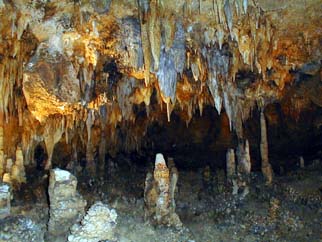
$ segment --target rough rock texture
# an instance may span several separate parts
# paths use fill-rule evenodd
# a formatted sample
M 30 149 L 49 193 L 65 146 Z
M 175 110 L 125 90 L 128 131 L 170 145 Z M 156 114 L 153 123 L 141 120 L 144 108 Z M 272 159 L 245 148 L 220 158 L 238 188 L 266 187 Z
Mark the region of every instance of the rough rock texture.
M 129 152 L 140 149 L 144 144 L 145 136 L 153 121 L 163 125 L 178 116 L 188 125 L 197 113 L 202 114 L 205 107 L 214 106 L 218 113 L 228 119 L 228 128 L 244 139 L 244 123 L 248 120 L 253 109 L 275 103 L 281 104 L 281 113 L 287 117 L 297 118 L 302 111 L 311 109 L 311 105 L 322 106 L 320 98 L 321 87 L 321 10 L 321 2 L 316 0 L 254 1 L 231 0 L 179 1 L 162 0 L 144 1 L 129 0 L 111 1 L 1 1 L 0 14 L 0 82 L 0 140 L 0 173 L 4 173 L 2 157 L 15 157 L 15 146 L 20 143 L 26 164 L 34 164 L 34 150 L 44 141 L 48 157 L 46 167 L 50 169 L 54 148 L 64 139 L 69 146 L 73 139 L 80 143 L 78 151 L 88 147 L 89 168 L 93 168 L 93 156 L 102 143 L 110 154 L 120 151 Z M 96 118 L 88 120 L 89 113 Z M 93 121 L 87 129 L 88 121 Z M 106 135 L 100 135 L 103 129 Z
M 86 205 L 86 201 L 82 197 L 76 190 L 77 186 L 77 180 L 72 174 L 67 171 L 56 168 L 50 171 L 49 187 L 48 190 L 50 207 L 49 211 L 49 215 L 48 230 L 49 234 L 54 236 L 65 235 L 73 224 L 81 219 L 85 212 L 84 209 Z
M 267 184 L 271 184 L 273 180 L 273 172 L 270 162 L 269 164 L 268 151 L 268 144 L 267 135 L 266 120 L 263 112 L 261 112 L 260 117 L 261 138 L 260 148 L 262 161 L 261 168 Z
M 9 184 L 4 183 L 0 182 L 0 219 L 2 219 L 10 215 L 11 207 L 11 198 L 12 200 L 11 188 Z
M 174 196 L 177 182 L 178 178 L 178 172 L 174 165 L 173 160 L 170 160 L 170 173 L 165 161 L 163 155 L 160 153 L 156 155 L 154 172 L 152 177 L 152 173 L 148 173 L 145 182 L 144 200 L 145 202 L 145 219 L 150 221 L 153 224 L 171 226 L 178 228 L 182 228 L 182 223 L 179 217 L 175 212 L 175 203 Z
M 116 219 L 117 221 L 117 214 L 114 209 L 110 209 L 107 205 L 101 202 L 97 202 L 91 206 L 84 217 L 79 224 L 75 224 L 71 229 L 71 233 L 68 237 L 68 241 L 73 242 L 80 242 L 85 241 L 89 242 L 106 241 L 112 241 L 116 240 L 115 235 L 115 228 L 117 224 Z
M 30 219 L 23 216 L 15 216 L 11 217 L 8 217 L 4 219 L 0 220 L 0 241 L 15 242 L 25 241 L 36 242 L 43 242 L 44 240 L 44 231 L 41 230 L 41 227 L 34 222 Z
M 11 176 L 12 182 L 18 185 L 18 186 L 23 183 L 26 183 L 26 177 L 24 164 L 24 160 L 22 151 L 21 147 L 17 147 L 16 152 L 16 158 L 13 166 L 12 167 Z

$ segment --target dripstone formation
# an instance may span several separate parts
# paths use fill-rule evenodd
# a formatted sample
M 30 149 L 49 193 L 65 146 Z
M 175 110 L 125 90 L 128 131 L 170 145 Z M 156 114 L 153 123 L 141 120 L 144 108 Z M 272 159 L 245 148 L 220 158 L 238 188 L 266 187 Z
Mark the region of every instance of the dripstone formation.
M 66 235 L 73 224 L 81 219 L 85 212 L 86 201 L 82 197 L 77 191 L 77 182 L 76 178 L 72 174 L 67 171 L 56 168 L 50 171 L 49 186 L 48 190 L 50 207 L 49 210 L 49 215 L 48 230 L 49 234 L 55 236 Z
M 117 214 L 114 209 L 110 209 L 107 205 L 101 202 L 97 202 L 91 206 L 84 217 L 79 224 L 75 224 L 71 229 L 71 233 L 68 237 L 68 242 L 80 242 L 85 241 L 89 242 L 106 241 L 116 241 L 115 232 L 115 228 L 117 224 Z
M 156 155 L 155 164 L 153 175 L 150 173 L 147 174 L 145 182 L 144 200 L 145 202 L 145 218 L 154 224 L 169 226 L 172 226 L 176 228 L 181 228 L 182 224 L 179 217 L 175 212 L 175 201 L 174 196 L 177 182 L 178 178 L 178 172 L 174 165 L 173 159 L 170 159 L 168 163 L 169 163 L 170 171 L 165 162 L 163 155 L 159 153 Z

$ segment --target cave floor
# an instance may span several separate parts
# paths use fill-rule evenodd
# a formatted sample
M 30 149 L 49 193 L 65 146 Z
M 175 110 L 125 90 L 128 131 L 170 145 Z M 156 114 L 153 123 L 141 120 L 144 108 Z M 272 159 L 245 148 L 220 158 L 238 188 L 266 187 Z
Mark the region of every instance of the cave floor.
M 205 182 L 202 169 L 195 171 L 179 171 L 179 177 L 176 195 L 176 210 L 184 225 L 182 230 L 163 227 L 155 227 L 144 220 L 144 202 L 143 195 L 145 176 L 147 169 L 133 166 L 119 168 L 115 168 L 112 174 L 106 174 L 99 179 L 93 179 L 83 172 L 78 173 L 78 189 L 87 201 L 89 206 L 99 200 L 107 203 L 118 211 L 117 234 L 120 242 L 145 242 L 214 241 L 322 241 L 321 233 L 322 229 L 322 166 L 320 164 L 302 169 L 294 170 L 283 176 L 276 176 L 274 183 L 271 187 L 265 186 L 260 173 L 252 173 L 250 192 L 243 200 L 240 196 L 233 196 L 225 184 L 224 170 L 213 171 L 211 178 Z M 34 173 L 34 177 L 30 178 L 32 186 L 25 187 L 16 195 L 12 205 L 13 214 L 22 214 L 30 217 L 35 221 L 41 224 L 45 231 L 48 218 L 47 194 L 46 189 L 48 180 L 46 175 L 39 179 L 40 174 Z M 61 238 L 53 241 L 65 241 Z

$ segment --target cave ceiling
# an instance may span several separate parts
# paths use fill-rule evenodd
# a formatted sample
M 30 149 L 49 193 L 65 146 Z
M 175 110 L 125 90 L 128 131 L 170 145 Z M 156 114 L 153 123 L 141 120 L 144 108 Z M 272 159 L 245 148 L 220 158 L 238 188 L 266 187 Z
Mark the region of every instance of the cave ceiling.
M 173 111 L 188 125 L 194 115 L 202 115 L 206 106 L 213 106 L 217 113 L 226 113 L 230 127 L 239 137 L 243 137 L 243 125 L 254 108 L 264 109 L 268 105 L 275 102 L 286 103 L 290 115 L 304 109 L 311 103 L 321 107 L 322 84 L 321 80 L 322 38 L 322 3 L 318 0 L 286 0 L 280 1 L 258 0 L 104 0 L 44 1 L 0 0 L 0 113 L 5 137 L 9 136 L 4 149 L 6 154 L 13 154 L 17 144 L 21 145 L 27 158 L 35 143 L 44 141 L 50 157 L 54 146 L 63 136 L 69 144 L 77 134 L 84 143 L 98 144 L 101 137 L 108 137 L 106 146 L 117 147 L 116 127 L 129 131 L 125 144 L 130 150 L 138 148 L 138 140 L 146 134 L 148 125 L 156 121 L 162 123 L 171 122 Z M 309 77 L 307 82 L 303 82 L 303 76 Z

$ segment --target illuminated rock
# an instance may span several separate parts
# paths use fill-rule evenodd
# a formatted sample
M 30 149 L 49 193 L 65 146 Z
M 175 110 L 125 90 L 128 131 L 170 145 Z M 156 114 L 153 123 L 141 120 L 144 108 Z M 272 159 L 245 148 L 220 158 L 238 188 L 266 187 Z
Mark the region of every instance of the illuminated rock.
M 96 202 L 95 204 L 91 206 L 84 217 L 79 224 L 75 224 L 71 229 L 71 233 L 68 237 L 68 241 L 73 242 L 80 242 L 85 241 L 89 242 L 104 241 L 108 240 L 109 241 L 115 241 L 115 229 L 117 224 L 116 220 L 117 218 L 117 214 L 115 210 L 110 208 L 106 205 L 100 202 Z
M 49 214 L 48 231 L 50 235 L 57 236 L 66 234 L 69 230 L 71 226 L 81 219 L 85 212 L 84 209 L 86 205 L 86 201 L 82 197 L 76 190 L 77 186 L 77 180 L 72 174 L 67 171 L 56 168 L 50 171 L 49 188 L 48 187 L 49 201 L 50 205 Z
M 178 228 L 182 228 L 182 223 L 179 218 L 175 211 L 175 206 L 174 195 L 177 181 L 178 177 L 178 173 L 173 163 L 170 158 L 171 180 L 170 179 L 170 173 L 168 168 L 165 162 L 163 155 L 159 153 L 156 156 L 154 174 L 148 173 L 145 182 L 145 190 L 144 194 L 145 206 L 145 218 L 154 224 L 172 226 Z

